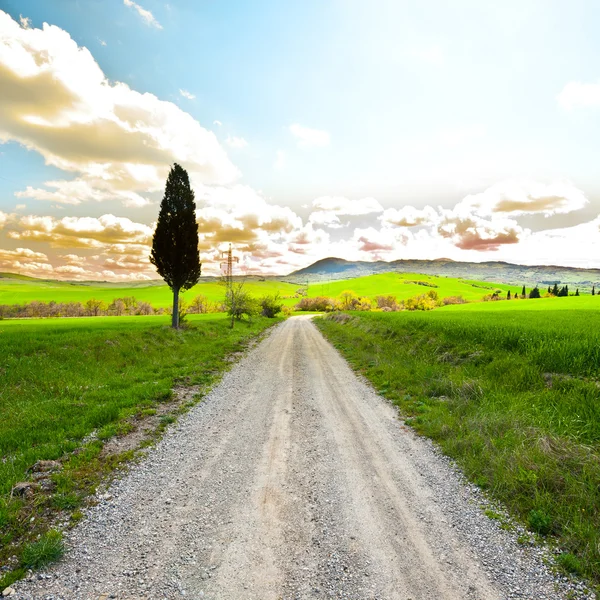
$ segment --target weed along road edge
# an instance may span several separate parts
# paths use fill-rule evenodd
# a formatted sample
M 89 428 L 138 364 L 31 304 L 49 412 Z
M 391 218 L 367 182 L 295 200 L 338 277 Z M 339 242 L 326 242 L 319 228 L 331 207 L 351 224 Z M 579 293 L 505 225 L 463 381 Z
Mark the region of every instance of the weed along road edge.
M 135 466 L 89 509 L 87 518 L 67 535 L 69 553 L 43 576 L 16 583 L 16 598 L 91 599 L 193 598 L 232 599 L 326 598 L 444 600 L 523 598 L 566 598 L 533 549 L 523 549 L 477 506 L 477 495 L 427 441 L 417 437 L 398 420 L 395 410 L 358 378 L 307 317 L 294 317 L 278 326 L 225 375 L 220 385 L 176 424 L 140 464 Z

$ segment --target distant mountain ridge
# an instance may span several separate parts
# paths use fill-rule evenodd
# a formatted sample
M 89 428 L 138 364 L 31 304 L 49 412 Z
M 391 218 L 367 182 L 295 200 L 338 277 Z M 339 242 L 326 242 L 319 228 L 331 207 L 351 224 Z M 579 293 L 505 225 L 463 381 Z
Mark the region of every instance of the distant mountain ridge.
M 419 273 L 520 285 L 535 286 L 533 285 L 547 286 L 555 283 L 572 284 L 590 288 L 600 282 L 600 269 L 585 269 L 548 265 L 525 266 L 499 261 L 489 261 L 480 263 L 455 261 L 445 258 L 430 260 L 420 260 L 414 259 L 389 261 L 349 261 L 336 257 L 329 257 L 315 262 L 307 267 L 290 273 L 285 279 L 296 281 L 321 281 L 325 279 L 345 279 L 386 272 L 402 272 Z

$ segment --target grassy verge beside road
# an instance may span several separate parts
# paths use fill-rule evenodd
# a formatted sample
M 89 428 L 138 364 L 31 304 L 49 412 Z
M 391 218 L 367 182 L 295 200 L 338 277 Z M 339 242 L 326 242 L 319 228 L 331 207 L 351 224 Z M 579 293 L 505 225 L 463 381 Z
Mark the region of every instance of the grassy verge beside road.
M 468 477 L 489 491 L 537 534 L 555 536 L 561 551 L 557 561 L 566 569 L 589 577 L 598 585 L 600 579 L 600 314 L 589 311 L 493 311 L 466 305 L 425 313 L 362 313 L 352 316 L 340 314 L 317 320 L 318 326 L 357 370 L 361 372 L 408 417 L 407 421 L 419 432 L 436 440 L 447 454 L 455 458 Z
M 247 342 L 276 321 L 258 317 L 251 323 L 239 323 L 233 330 L 228 327 L 229 319 L 223 315 L 189 316 L 189 327 L 176 332 L 168 327 L 169 317 L 138 317 L 11 321 L 0 321 L 0 568 L 0 591 L 23 573 L 25 568 L 44 561 L 44 548 L 55 555 L 59 545 L 55 533 L 43 536 L 58 515 L 67 520 L 81 518 L 78 508 L 107 472 L 133 456 L 133 449 L 107 454 L 106 443 L 130 432 L 146 417 L 159 413 L 161 426 L 173 420 L 168 405 L 182 409 L 173 399 L 174 385 L 197 386 L 200 393 L 215 381 L 230 363 L 227 358 L 232 353 L 243 349 Z M 49 474 L 30 472 L 37 461 L 61 461 L 55 465 L 49 465 Z M 29 482 L 34 485 L 23 495 L 10 494 L 17 482 Z

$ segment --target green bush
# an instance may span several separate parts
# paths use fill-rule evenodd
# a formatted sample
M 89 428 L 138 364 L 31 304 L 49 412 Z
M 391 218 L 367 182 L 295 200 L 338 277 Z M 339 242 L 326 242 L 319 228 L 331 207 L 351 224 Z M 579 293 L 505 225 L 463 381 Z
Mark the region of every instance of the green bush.
M 279 293 L 275 293 L 277 294 L 263 296 L 260 300 L 261 312 L 262 316 L 269 318 L 275 318 L 277 314 L 281 312 L 284 304 L 280 301 L 280 297 Z

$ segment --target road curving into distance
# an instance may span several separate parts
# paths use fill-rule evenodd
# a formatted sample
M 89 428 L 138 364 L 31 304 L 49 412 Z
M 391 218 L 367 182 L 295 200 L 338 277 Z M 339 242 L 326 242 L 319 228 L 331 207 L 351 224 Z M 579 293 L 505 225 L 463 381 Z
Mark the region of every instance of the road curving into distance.
M 79 526 L 68 534 L 68 556 L 45 573 L 15 585 L 16 598 L 64 600 L 205 598 L 214 600 L 331 598 L 427 600 L 498 600 L 506 598 L 558 599 L 568 597 L 539 558 L 539 549 L 519 547 L 512 535 L 482 513 L 478 493 L 427 440 L 419 438 L 397 418 L 397 411 L 358 378 L 307 317 L 294 317 L 281 324 L 240 360 L 206 398 L 179 421 L 150 454 L 104 494 Z

